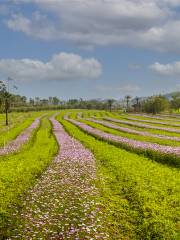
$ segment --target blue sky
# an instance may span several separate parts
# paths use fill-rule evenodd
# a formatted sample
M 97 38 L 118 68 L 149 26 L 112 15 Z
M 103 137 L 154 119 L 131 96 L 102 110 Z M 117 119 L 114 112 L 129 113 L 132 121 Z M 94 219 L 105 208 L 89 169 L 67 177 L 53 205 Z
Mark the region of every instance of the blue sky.
M 11 85 L 12 91 L 30 97 L 38 96 L 43 97 L 56 96 L 62 99 L 77 98 L 114 98 L 119 99 L 128 94 L 135 96 L 143 96 L 180 90 L 180 21 L 179 9 L 180 1 L 175 0 L 101 0 L 50 0 L 0 0 L 0 78 L 5 80 L 8 76 L 16 80 Z M 18 90 L 12 89 L 13 84 L 18 85 Z

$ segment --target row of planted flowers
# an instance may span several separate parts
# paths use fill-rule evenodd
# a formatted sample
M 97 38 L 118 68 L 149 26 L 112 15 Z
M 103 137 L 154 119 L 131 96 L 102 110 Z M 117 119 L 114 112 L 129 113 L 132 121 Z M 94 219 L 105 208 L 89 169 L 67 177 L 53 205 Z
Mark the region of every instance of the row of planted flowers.
M 180 147 L 178 147 L 166 146 L 154 143 L 144 142 L 123 137 L 104 132 L 100 130 L 91 127 L 84 123 L 71 119 L 70 119 L 67 114 L 64 118 L 65 120 L 69 121 L 83 130 L 89 134 L 90 134 L 101 139 L 103 139 L 107 141 L 116 145 L 118 145 L 125 148 L 129 150 L 135 151 L 139 153 L 143 153 L 149 156 L 152 158 L 162 162 L 169 163 L 167 164 L 173 165 L 180 166 Z
M 120 130 L 120 131 L 132 134 L 135 134 L 147 137 L 153 137 L 163 139 L 178 141 L 180 141 L 180 137 L 170 136 L 162 135 L 158 134 L 154 134 L 144 131 L 140 131 L 132 129 L 126 127 L 122 127 L 112 123 L 102 120 L 98 120 L 90 118 L 87 118 L 87 120 L 92 122 L 97 123 L 102 125 L 113 129 Z
M 10 239 L 92 239 L 109 239 L 105 231 L 105 227 L 103 223 L 103 212 L 101 211 L 102 205 L 98 202 L 97 197 L 99 193 L 94 183 L 96 176 L 96 171 L 94 158 L 91 152 L 84 147 L 81 143 L 68 135 L 58 121 L 52 117 L 51 120 L 55 136 L 60 147 L 59 152 L 53 162 L 45 172 L 37 183 L 35 187 L 31 189 L 25 200 L 23 208 L 20 213 L 21 217 L 18 228 Z
M 5 147 L 0 148 L 0 155 L 6 155 L 10 153 L 14 152 L 20 149 L 21 146 L 27 142 L 30 138 L 32 134 L 33 130 L 37 129 L 40 123 L 40 118 L 36 118 L 38 119 L 35 119 L 33 123 L 20 134 L 16 137 L 17 138 L 13 140 L 4 146 Z
M 164 131 L 176 133 L 180 133 L 180 129 L 174 128 L 162 127 L 149 125 L 141 123 L 128 121 L 124 120 L 122 120 L 114 118 L 107 117 L 103 117 L 104 120 L 107 120 L 113 122 L 120 123 L 132 126 L 144 128 L 151 129 L 161 130 Z
M 164 115 L 164 117 L 160 115 L 154 115 L 142 114 L 144 113 L 140 114 L 142 113 L 134 114 L 136 113 L 130 114 L 129 112 L 129 116 L 135 117 L 133 116 L 141 117 L 158 120 L 170 121 L 175 122 L 180 122 L 180 120 L 176 118 L 174 120 L 173 116 L 170 115 L 166 117 Z
M 166 125 L 176 127 L 180 127 L 180 124 L 171 123 L 170 121 L 170 123 L 159 121 L 148 120 L 142 119 L 138 119 L 133 117 L 129 117 L 128 115 L 127 119 L 130 120 L 140 122 L 142 122 L 154 124 Z

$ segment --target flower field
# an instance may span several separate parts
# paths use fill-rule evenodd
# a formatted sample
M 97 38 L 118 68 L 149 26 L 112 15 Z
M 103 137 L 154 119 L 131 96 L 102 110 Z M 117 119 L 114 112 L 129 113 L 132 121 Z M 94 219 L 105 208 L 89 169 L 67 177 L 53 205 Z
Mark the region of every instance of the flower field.
M 0 220 L 0 239 L 92 239 L 108 239 L 112 240 L 127 239 L 169 239 L 180 240 L 180 123 L 177 115 L 155 116 L 136 114 L 128 114 L 113 112 L 86 110 L 62 110 L 58 112 L 49 111 L 45 112 L 13 113 L 9 128 L 4 126 L 3 115 L 0 115 Z

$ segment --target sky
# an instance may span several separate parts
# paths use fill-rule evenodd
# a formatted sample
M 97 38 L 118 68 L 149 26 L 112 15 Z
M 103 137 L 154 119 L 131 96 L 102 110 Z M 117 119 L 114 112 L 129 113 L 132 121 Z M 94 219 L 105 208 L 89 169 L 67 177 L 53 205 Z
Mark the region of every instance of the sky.
M 62 99 L 81 98 L 85 99 L 100 98 L 105 99 L 109 98 L 122 99 L 125 95 L 138 96 L 146 96 L 180 90 L 180 0 L 0 0 L 0 79 L 5 80 L 9 77 L 14 80 L 9 82 L 11 92 L 29 97 L 38 96 L 44 98 L 50 96 L 56 96 Z M 13 85 L 18 86 L 16 90 Z

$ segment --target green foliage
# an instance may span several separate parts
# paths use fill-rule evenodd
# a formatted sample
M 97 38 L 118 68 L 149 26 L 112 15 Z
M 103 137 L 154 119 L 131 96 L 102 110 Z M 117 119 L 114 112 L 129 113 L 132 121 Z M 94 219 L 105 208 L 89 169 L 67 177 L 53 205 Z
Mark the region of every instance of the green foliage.
M 174 109 L 179 111 L 180 107 L 180 93 L 177 93 L 173 95 L 172 98 L 171 102 L 169 103 L 171 103 L 171 107 Z
M 169 104 L 168 100 L 164 97 L 160 95 L 159 96 L 155 96 L 150 98 L 146 101 L 145 102 L 142 107 L 144 112 L 156 114 L 169 109 Z
M 103 125 L 88 121 L 82 120 L 81 121 L 83 122 L 94 128 L 99 129 L 105 132 L 109 133 L 123 137 L 140 141 L 144 142 L 148 142 L 157 143 L 162 145 L 173 146 L 180 146 L 180 142 L 174 140 L 160 139 L 155 137 L 143 136 L 138 135 L 134 134 L 127 133 L 125 132 L 121 132 L 120 130 L 116 130 L 112 128 L 104 126 Z
M 143 128 L 143 126 L 134 126 L 126 124 L 118 123 L 114 123 L 117 125 L 124 127 L 129 127 L 127 128 L 132 129 L 140 131 L 144 131 L 149 132 L 154 134 L 158 134 L 168 136 L 175 136 L 180 137 L 180 133 L 173 132 L 169 132 L 155 129 Z M 110 115 L 109 116 L 109 117 L 122 120 L 122 117 L 126 116 L 127 118 L 127 115 L 122 115 L 112 114 Z M 179 123 L 177 122 L 172 122 L 175 123 Z M 161 125 L 158 125 L 157 123 L 156 127 L 157 125 L 159 126 Z M 168 127 L 169 129 L 169 126 Z
M 10 126 L 4 126 L 4 116 L 2 116 L 3 118 L 2 122 L 0 122 L 0 132 L 1 136 L 0 141 L 0 147 L 1 147 L 5 144 L 14 139 L 26 128 L 38 117 L 44 113 L 31 112 L 33 113 L 23 114 L 12 114 L 12 116 L 11 117 L 11 113 L 9 114 L 10 120 L 11 121 L 9 125 Z M 1 117 L 0 115 L 0 119 L 1 121 Z M 10 118 L 12 117 L 12 119 Z
M 114 99 L 108 99 L 107 102 L 108 107 L 111 112 L 112 110 L 112 106 L 115 101 Z
M 139 153 L 137 154 L 142 154 L 148 157 L 153 160 L 169 165 L 175 167 L 180 167 L 180 157 L 174 154 L 169 154 L 163 153 L 149 149 L 145 149 L 135 148 L 127 144 L 122 142 L 118 142 L 110 139 L 105 139 L 100 136 L 95 134 L 96 133 L 89 133 L 90 135 L 95 137 L 100 140 L 102 140 L 111 144 L 125 149 L 129 151 Z M 122 137 L 136 139 L 134 140 L 146 141 L 146 139 L 153 143 L 154 142 L 158 141 L 157 142 L 168 146 L 168 142 L 170 144 L 179 146 L 179 143 L 174 141 L 157 139 L 152 137 L 148 137 L 138 136 L 139 135 L 125 133 L 109 128 L 96 123 L 91 122 L 86 120 L 79 120 L 92 127 L 111 134 L 118 135 Z M 75 117 L 75 114 L 71 114 L 71 117 Z M 82 131 L 86 133 L 83 129 Z
M 13 211 L 13 205 L 17 205 L 21 206 L 20 196 L 24 193 L 35 183 L 36 179 L 45 169 L 53 158 L 53 157 L 57 152 L 58 147 L 55 139 L 52 133 L 51 128 L 51 123 L 46 119 L 42 119 L 40 128 L 34 134 L 30 141 L 23 148 L 19 153 L 9 155 L 0 157 L 0 193 L 1 191 L 0 200 L 0 239 L 3 239 L 8 236 L 9 225 L 13 225 L 12 219 Z
M 110 233 L 111 239 L 141 239 L 145 240 L 156 239 L 178 239 L 180 216 L 180 187 L 180 173 L 178 169 L 174 169 L 151 161 L 147 158 L 126 151 L 98 140 L 91 136 L 86 134 L 70 123 L 61 119 L 59 116 L 58 119 L 69 133 L 83 143 L 93 152 L 97 160 L 97 169 L 99 176 L 99 186 L 101 190 L 101 200 L 106 208 L 108 225 L 107 227 Z

